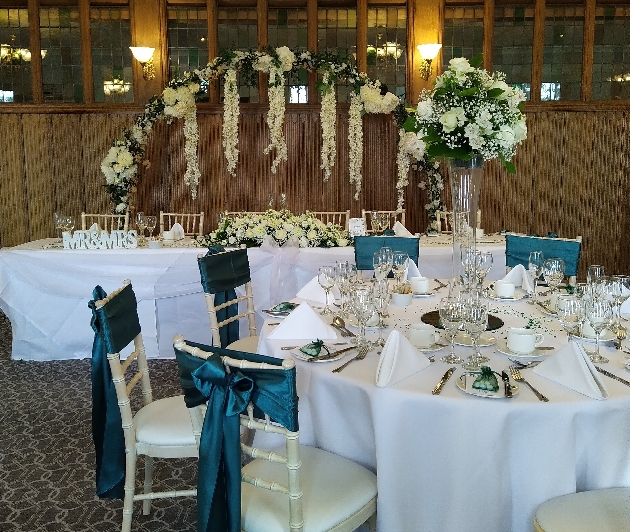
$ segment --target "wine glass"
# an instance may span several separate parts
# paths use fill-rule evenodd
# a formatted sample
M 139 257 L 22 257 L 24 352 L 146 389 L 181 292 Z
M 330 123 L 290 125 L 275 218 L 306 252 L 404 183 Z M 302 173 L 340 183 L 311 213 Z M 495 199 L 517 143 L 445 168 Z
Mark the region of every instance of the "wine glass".
M 572 341 L 579 331 L 581 319 L 584 311 L 583 302 L 581 299 L 573 295 L 562 295 L 558 297 L 556 308 L 556 313 L 559 321 L 567 333 L 569 341 Z
M 333 314 L 333 310 L 330 306 L 329 301 L 329 293 L 335 283 L 335 268 L 331 266 L 323 266 L 319 268 L 318 275 L 318 281 L 321 287 L 324 289 L 326 302 L 325 303 L 325 308 L 321 312 L 322 316 L 323 315 Z
M 147 216 L 145 217 L 146 229 L 148 230 L 149 236 L 149 240 L 152 240 L 153 236 L 152 235 L 157 223 L 157 217 L 155 216 Z
M 390 229 L 390 214 L 388 213 L 380 213 L 379 220 L 379 224 L 381 231 L 383 233 L 386 229 Z
M 136 225 L 138 229 L 139 235 L 139 242 L 143 242 L 144 240 L 144 233 L 146 226 L 146 221 L 145 217 L 144 212 L 138 212 L 136 216 Z
M 375 235 L 379 235 L 378 234 L 380 227 L 380 221 L 379 214 L 376 210 L 371 213 L 370 221 L 372 230 L 374 234 Z
M 615 311 L 615 325 L 614 330 L 617 331 L 622 327 L 621 322 L 621 317 L 620 313 L 621 307 L 630 295 L 630 276 L 624 275 L 615 275 L 611 277 L 612 289 L 614 299 Z
M 73 217 L 69 216 L 68 217 L 64 217 L 63 222 L 63 229 L 67 232 L 71 234 L 75 227 L 75 222 Z
M 388 248 L 381 248 L 380 250 L 374 253 L 373 259 L 373 263 L 375 274 L 376 281 L 380 281 L 386 279 L 388 275 L 391 270 L 391 265 L 390 256 L 385 252 L 382 251 Z
M 464 301 L 463 310 L 463 323 L 464 329 L 472 339 L 473 353 L 462 366 L 466 370 L 473 371 L 480 370 L 482 362 L 487 362 L 488 358 L 480 354 L 478 344 L 478 340 L 482 332 L 487 328 L 488 314 L 488 307 L 477 295 L 471 295 Z
M 532 277 L 533 285 L 533 296 L 532 294 L 533 303 L 537 303 L 537 290 L 538 280 L 543 271 L 544 259 L 543 251 L 535 250 L 530 252 L 529 256 L 528 269 Z
M 605 270 L 604 266 L 600 265 L 590 265 L 587 271 L 587 284 L 591 285 L 594 282 L 598 279 L 605 276 Z
M 405 275 L 408 265 L 409 258 L 407 252 L 401 252 L 397 251 L 393 253 L 392 264 L 392 268 L 396 281 L 396 285 L 399 286 L 401 285 L 403 276 Z
M 477 277 L 477 282 L 480 288 L 483 284 L 483 283 L 493 264 L 493 256 L 491 252 L 481 252 L 477 251 L 477 269 L 476 273 Z
M 563 259 L 559 258 L 549 258 L 544 261 L 543 266 L 543 276 L 551 290 L 551 294 L 552 296 L 564 278 L 565 266 Z
M 596 352 L 588 354 L 593 363 L 606 363 L 610 361 L 600 354 L 600 334 L 611 323 L 612 317 L 612 308 L 609 301 L 602 299 L 593 298 L 587 302 L 585 309 L 586 319 L 596 334 Z
M 55 211 L 54 216 L 55 229 L 59 231 L 59 238 L 58 242 L 62 242 L 63 237 L 62 232 L 63 234 L 64 225 L 63 221 L 65 217 L 63 215 L 56 213 Z
M 389 286 L 387 281 L 384 279 L 382 280 L 378 280 L 373 285 L 373 301 L 374 307 L 379 317 L 379 321 L 378 325 L 379 333 L 378 339 L 374 343 L 375 346 L 379 346 L 381 347 L 385 345 L 385 340 L 382 336 L 382 330 L 385 326 L 384 318 L 387 312 L 387 309 L 391 298 L 391 294 L 389 290 Z
M 359 332 L 356 338 L 357 346 L 362 347 L 371 345 L 369 341 L 367 340 L 365 331 L 367 323 L 374 313 L 375 309 L 371 290 L 367 288 L 358 286 L 352 291 L 350 297 L 350 303 L 354 314 L 357 320 L 359 327 Z
M 439 311 L 440 323 L 448 335 L 450 342 L 450 354 L 441 357 L 441 361 L 450 364 L 458 364 L 463 363 L 463 359 L 454 353 L 454 339 L 463 323 L 462 306 L 461 300 L 456 297 L 445 297 L 440 300 Z

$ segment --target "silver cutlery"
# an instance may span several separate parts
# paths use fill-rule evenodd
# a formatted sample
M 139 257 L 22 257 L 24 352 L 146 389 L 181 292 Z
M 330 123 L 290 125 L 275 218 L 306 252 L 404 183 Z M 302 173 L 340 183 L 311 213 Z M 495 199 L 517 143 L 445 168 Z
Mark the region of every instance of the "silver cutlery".
M 445 373 L 441 379 L 432 391 L 433 396 L 434 395 L 439 395 L 443 387 L 450 378 L 454 372 L 456 368 L 457 367 L 450 367 Z
M 438 285 L 438 290 L 442 288 L 444 288 L 448 286 L 449 285 L 445 284 L 438 279 L 433 279 L 439 286 Z
M 284 350 L 290 350 L 295 349 L 301 347 L 299 346 L 296 345 L 292 346 L 283 346 L 279 349 Z M 346 342 L 338 342 L 330 344 L 331 345 L 346 345 Z
M 504 384 L 504 393 L 506 398 L 512 398 L 513 396 L 511 386 L 509 381 L 509 377 L 505 371 L 503 370 L 501 374 L 502 379 Z
M 332 321 L 332 326 L 337 329 L 341 332 L 342 337 L 353 337 L 356 335 L 349 330 L 345 327 L 345 321 L 339 316 L 335 316 Z
M 549 399 L 533 387 L 521 374 L 519 370 L 516 366 L 512 365 L 509 368 L 511 376 L 515 381 L 519 382 L 523 382 L 533 391 L 540 401 L 547 402 L 549 401 Z
M 538 360 L 525 363 L 514 360 L 512 360 L 513 363 L 517 365 L 518 369 L 525 369 L 532 368 L 538 365 L 542 361 L 538 361 Z
M 357 355 L 350 359 L 340 366 L 332 370 L 332 372 L 337 373 L 341 371 L 346 367 L 352 362 L 356 360 L 363 360 L 366 356 L 370 349 L 369 347 L 365 346 L 361 347 Z
M 620 377 L 619 377 L 612 373 L 599 367 L 600 366 L 595 366 L 596 370 L 606 376 L 624 384 L 630 387 L 630 381 L 624 379 Z

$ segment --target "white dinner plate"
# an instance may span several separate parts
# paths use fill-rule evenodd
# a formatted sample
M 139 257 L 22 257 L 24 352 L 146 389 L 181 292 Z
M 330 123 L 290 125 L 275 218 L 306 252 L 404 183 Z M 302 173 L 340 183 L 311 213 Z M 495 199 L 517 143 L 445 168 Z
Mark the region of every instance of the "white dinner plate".
M 295 358 L 299 360 L 305 361 L 309 361 L 312 357 L 303 353 L 297 349 L 290 351 L 290 354 Z M 351 351 L 346 351 L 343 353 L 341 353 L 333 357 L 321 360 L 313 360 L 312 363 L 322 363 L 333 362 L 339 360 Z
M 488 298 L 496 301 L 507 302 L 518 301 L 528 296 L 527 292 L 517 287 L 515 290 L 514 296 L 510 298 L 499 297 L 496 293 L 494 289 L 490 290 L 488 294 Z
M 513 352 L 507 347 L 507 340 L 503 339 L 498 339 L 496 346 L 496 350 L 501 353 L 506 355 L 509 359 L 525 362 L 544 359 L 545 356 L 550 355 L 556 351 L 554 350 L 542 350 L 537 348 L 530 353 L 526 354 Z
M 496 392 L 484 391 L 471 388 L 467 390 L 467 378 L 475 379 L 477 375 L 468 373 L 464 373 L 456 380 L 456 384 L 459 389 L 468 394 L 488 398 L 505 398 L 504 385 L 500 375 L 497 378 L 499 386 L 499 390 Z M 514 396 L 519 393 L 519 387 L 510 380 L 512 395 Z
M 477 343 L 478 347 L 484 347 L 492 345 L 496 343 L 497 339 L 494 335 L 486 331 L 481 334 L 479 338 Z M 455 344 L 469 347 L 473 345 L 472 340 L 468 334 L 460 331 L 455 337 Z

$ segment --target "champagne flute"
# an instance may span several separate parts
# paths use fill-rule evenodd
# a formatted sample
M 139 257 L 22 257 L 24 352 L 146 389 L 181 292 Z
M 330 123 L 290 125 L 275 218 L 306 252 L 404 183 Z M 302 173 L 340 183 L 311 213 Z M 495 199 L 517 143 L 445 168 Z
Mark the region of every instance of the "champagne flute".
M 462 306 L 461 299 L 451 296 L 440 299 L 439 310 L 440 323 L 444 328 L 448 335 L 450 340 L 450 354 L 441 357 L 441 361 L 450 364 L 458 364 L 463 363 L 463 359 L 454 353 L 454 339 L 463 323 Z
M 59 243 L 63 241 L 63 237 L 64 221 L 64 216 L 55 212 L 54 217 L 55 229 L 59 231 L 59 239 L 58 241 Z
M 379 317 L 379 321 L 378 325 L 379 333 L 378 339 L 374 343 L 375 346 L 383 347 L 385 344 L 385 340 L 382 335 L 382 330 L 385 326 L 385 323 L 383 319 L 386 313 L 391 297 L 391 295 L 387 281 L 383 279 L 384 280 L 379 280 L 373 284 L 373 301 L 374 307 Z
M 372 230 L 374 234 L 374 235 L 378 235 L 379 230 L 380 226 L 380 221 L 379 214 L 376 210 L 371 213 L 371 217 L 370 219 Z
M 477 277 L 477 282 L 480 288 L 481 288 L 486 277 L 492 267 L 493 263 L 493 256 L 491 252 L 483 252 L 477 251 L 477 269 L 476 273 Z
M 136 216 L 136 225 L 138 229 L 139 233 L 139 243 L 145 242 L 144 241 L 144 233 L 146 226 L 146 221 L 145 217 L 144 212 L 138 212 Z
M 149 234 L 149 240 L 153 240 L 153 232 L 157 224 L 157 217 L 155 216 L 147 216 L 145 217 L 146 229 L 148 230 Z
M 535 250 L 529 253 L 528 269 L 532 277 L 533 285 L 533 293 L 532 297 L 533 303 L 537 303 L 537 290 L 538 280 L 543 271 L 544 259 L 543 251 Z
M 588 322 L 596 334 L 596 351 L 588 355 L 593 363 L 606 363 L 610 361 L 600 354 L 600 336 L 602 331 L 610 324 L 612 317 L 612 308 L 610 302 L 606 300 L 592 298 L 586 305 L 586 317 Z
M 463 312 L 463 321 L 464 329 L 472 339 L 473 353 L 461 367 L 469 371 L 476 371 L 480 369 L 482 363 L 488 361 L 488 358 L 480 354 L 478 344 L 478 340 L 482 332 L 487 328 L 488 314 L 488 306 L 481 301 L 479 297 L 475 295 L 471 295 L 465 300 Z
M 326 299 L 325 308 L 321 312 L 322 316 L 323 315 L 333 314 L 333 310 L 330 306 L 329 301 L 329 293 L 335 283 L 335 268 L 331 266 L 323 266 L 319 268 L 318 275 L 318 281 L 320 285 L 325 291 L 325 301 Z
M 614 275 L 612 278 L 614 285 L 614 293 L 616 310 L 616 314 L 615 318 L 616 322 L 615 331 L 617 331 L 622 327 L 621 322 L 621 307 L 626 300 L 630 297 L 630 276 L 624 275 Z
M 565 266 L 563 259 L 559 258 L 549 258 L 544 261 L 543 266 L 543 276 L 550 288 L 552 296 L 564 278 Z

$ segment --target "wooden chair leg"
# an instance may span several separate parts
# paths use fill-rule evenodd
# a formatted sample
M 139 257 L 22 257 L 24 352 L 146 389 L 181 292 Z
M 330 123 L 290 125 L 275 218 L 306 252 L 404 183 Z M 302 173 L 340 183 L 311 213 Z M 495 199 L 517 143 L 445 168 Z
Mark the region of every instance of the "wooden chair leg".
M 124 490 L 123 517 L 122 522 L 122 532 L 130 532 L 131 530 L 133 510 L 133 506 L 135 490 L 135 480 L 136 458 L 135 452 L 127 452 L 126 459 L 126 472 Z
M 149 456 L 145 456 L 145 469 L 144 492 L 146 495 L 152 492 L 153 466 L 153 458 Z M 151 502 L 150 498 L 143 501 L 143 515 L 149 515 L 150 511 Z

